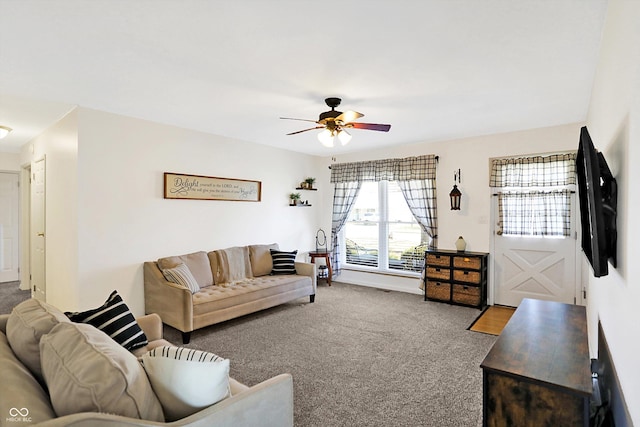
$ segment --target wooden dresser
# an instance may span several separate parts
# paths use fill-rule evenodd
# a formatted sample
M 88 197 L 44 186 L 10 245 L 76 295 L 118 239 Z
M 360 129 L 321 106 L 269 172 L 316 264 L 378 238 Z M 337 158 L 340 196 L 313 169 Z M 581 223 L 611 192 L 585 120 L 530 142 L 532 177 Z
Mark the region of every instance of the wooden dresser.
M 461 252 L 450 250 L 428 250 L 425 254 L 425 299 L 475 307 L 482 309 L 486 305 L 487 291 L 488 254 L 477 252 Z
M 483 426 L 533 426 L 538 427 L 589 426 L 589 401 L 592 391 L 592 387 L 585 307 L 531 299 L 524 299 L 481 364 L 483 371 Z

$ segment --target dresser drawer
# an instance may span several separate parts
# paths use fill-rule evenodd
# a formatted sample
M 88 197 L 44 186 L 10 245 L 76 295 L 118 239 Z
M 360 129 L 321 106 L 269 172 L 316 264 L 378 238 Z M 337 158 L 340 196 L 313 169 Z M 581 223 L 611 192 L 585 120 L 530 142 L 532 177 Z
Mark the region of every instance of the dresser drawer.
M 431 279 L 450 280 L 450 270 L 447 268 L 431 267 L 427 267 L 426 276 L 426 277 Z
M 469 283 L 474 284 L 480 284 L 481 277 L 480 272 L 471 271 L 453 270 L 453 279 L 456 281 Z
M 442 266 L 449 267 L 450 265 L 450 256 L 446 255 L 442 255 L 434 254 L 427 253 L 426 258 L 426 264 L 432 266 Z
M 451 289 L 451 285 L 448 283 L 444 283 L 432 281 L 427 281 L 426 296 L 427 298 L 440 300 L 445 301 L 449 301 L 451 297 L 450 293 Z
M 452 302 L 459 303 L 468 305 L 479 306 L 481 301 L 481 291 L 479 287 L 469 286 L 454 284 L 453 289 Z
M 477 257 L 472 257 L 456 256 L 453 260 L 453 266 L 457 268 L 464 268 L 471 269 L 480 270 L 481 266 L 481 258 Z

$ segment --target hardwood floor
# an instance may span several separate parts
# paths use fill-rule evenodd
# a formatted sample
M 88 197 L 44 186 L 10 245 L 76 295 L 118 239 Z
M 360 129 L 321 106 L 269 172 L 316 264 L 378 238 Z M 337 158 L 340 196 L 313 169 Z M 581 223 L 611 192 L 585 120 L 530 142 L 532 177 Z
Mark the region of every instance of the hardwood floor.
M 485 333 L 493 335 L 499 335 L 515 311 L 515 308 L 495 305 L 489 307 L 474 323 L 468 330 Z

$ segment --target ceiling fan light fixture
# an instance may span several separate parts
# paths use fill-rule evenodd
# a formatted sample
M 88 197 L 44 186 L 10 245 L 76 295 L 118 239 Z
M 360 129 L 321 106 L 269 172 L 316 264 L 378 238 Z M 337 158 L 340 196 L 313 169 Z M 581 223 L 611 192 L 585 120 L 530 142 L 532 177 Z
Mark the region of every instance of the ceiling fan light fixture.
M 328 129 L 325 129 L 318 134 L 318 139 L 322 144 L 324 146 L 330 148 L 334 146 L 334 136 L 333 132 Z
M 0 139 L 2 139 L 6 137 L 12 130 L 12 128 L 5 126 L 1 126 L 0 124 Z
M 338 137 L 340 141 L 343 146 L 349 143 L 352 138 L 352 135 L 347 132 L 347 131 L 343 129 L 338 132 Z

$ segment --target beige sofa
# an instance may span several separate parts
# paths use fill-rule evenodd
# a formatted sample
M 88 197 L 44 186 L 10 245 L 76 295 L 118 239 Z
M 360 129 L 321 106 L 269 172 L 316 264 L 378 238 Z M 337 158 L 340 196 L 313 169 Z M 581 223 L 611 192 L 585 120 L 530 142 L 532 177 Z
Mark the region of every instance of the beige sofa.
M 18 306 L 11 315 L 0 315 L 0 425 L 36 425 L 46 427 L 69 426 L 225 426 L 229 427 L 265 425 L 274 426 L 293 426 L 293 387 L 291 374 L 281 374 L 249 388 L 229 377 L 230 396 L 181 419 L 164 422 L 163 410 L 136 357 L 155 347 L 171 344 L 162 338 L 162 322 L 158 315 L 152 314 L 136 319 L 150 341 L 148 346 L 136 349 L 134 355 L 101 331 L 90 325 L 72 323 L 56 308 L 36 300 L 28 300 Z M 59 350 L 66 351 L 68 356 L 77 357 L 72 364 L 53 368 L 51 359 L 57 359 L 58 354 L 52 354 L 49 346 L 59 337 Z M 82 380 L 53 383 L 56 372 L 71 373 Z M 144 388 L 130 386 L 122 391 L 118 386 L 118 377 L 126 377 L 126 382 L 142 381 Z M 77 403 L 99 408 L 98 410 L 72 411 L 67 407 Z M 141 417 L 125 415 L 133 400 L 137 406 L 133 410 L 142 413 Z M 126 359 L 125 367 L 114 374 L 112 366 Z M 70 331 L 83 338 L 79 342 L 67 341 Z M 65 414 L 57 415 L 61 401 L 67 406 Z M 93 384 L 90 392 L 81 389 L 91 382 L 104 384 Z M 21 311 L 20 320 L 9 319 Z M 73 386 L 81 383 L 80 392 Z M 154 421 L 143 419 L 145 414 Z M 63 332 L 68 334 L 55 337 Z
M 207 253 L 203 251 L 184 255 L 168 257 L 144 263 L 144 285 L 145 313 L 158 313 L 163 322 L 182 332 L 183 343 L 189 343 L 191 331 L 307 296 L 314 302 L 317 282 L 315 264 L 303 262 L 295 262 L 295 274 L 273 274 L 273 261 L 271 250 L 278 251 L 278 244 L 259 244 L 211 251 Z M 166 280 L 163 270 L 175 268 L 183 263 L 197 282 L 191 290 L 185 285 Z

